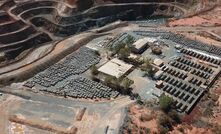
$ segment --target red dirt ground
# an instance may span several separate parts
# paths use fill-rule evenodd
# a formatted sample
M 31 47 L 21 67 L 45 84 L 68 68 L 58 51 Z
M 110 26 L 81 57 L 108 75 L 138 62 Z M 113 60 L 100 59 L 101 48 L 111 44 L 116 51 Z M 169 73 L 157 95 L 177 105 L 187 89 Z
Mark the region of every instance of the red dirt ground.
M 142 134 L 140 133 L 146 134 L 145 130 L 148 129 L 150 130 L 150 134 L 159 134 L 157 118 L 158 118 L 161 112 L 162 111 L 154 111 L 144 106 L 140 106 L 135 104 L 136 105 L 132 105 L 129 109 L 129 117 L 131 118 L 131 122 L 129 123 L 128 128 L 129 129 L 131 130 L 131 134 Z M 210 128 L 199 128 L 192 125 L 192 122 L 197 119 L 200 118 L 201 113 L 199 108 L 197 105 L 190 114 L 183 117 L 182 119 L 183 123 L 176 126 L 174 126 L 172 131 L 168 132 L 168 134 L 213 134 Z M 129 132 L 125 130 L 124 133 L 125 134 L 129 134 Z M 141 119 L 142 116 L 146 118 Z
M 169 132 L 169 134 L 213 134 L 213 132 L 211 130 L 203 128 L 197 128 L 191 125 L 179 125 L 175 127 L 173 131 Z
M 158 128 L 156 116 L 156 113 L 155 113 L 151 110 L 145 107 L 138 105 L 132 105 L 129 109 L 129 117 L 131 118 L 131 122 L 129 123 L 129 127 L 127 128 L 131 129 L 131 132 L 132 134 L 145 133 L 145 130 L 148 129 L 150 130 L 150 133 L 154 133 L 158 132 Z M 125 130 L 124 133 L 125 134 L 129 134 L 129 132 Z M 141 116 L 145 117 L 144 120 L 141 120 Z
M 190 18 L 186 18 L 177 20 L 172 20 L 174 21 L 169 22 L 169 26 L 173 27 L 176 26 L 220 26 L 221 24 L 221 7 L 219 6 L 217 7 L 212 10 L 200 15 L 191 17 Z
M 199 118 L 200 114 L 201 115 L 200 109 L 197 105 L 191 112 L 190 114 L 186 115 L 182 118 L 182 122 L 184 122 L 188 124 L 191 124 L 195 119 Z

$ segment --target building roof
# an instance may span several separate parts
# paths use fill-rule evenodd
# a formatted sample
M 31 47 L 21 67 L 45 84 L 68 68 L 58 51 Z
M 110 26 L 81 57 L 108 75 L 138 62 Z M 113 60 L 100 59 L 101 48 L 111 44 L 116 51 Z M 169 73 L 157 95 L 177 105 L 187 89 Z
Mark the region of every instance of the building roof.
M 153 95 L 157 97 L 160 97 L 163 93 L 164 92 L 159 89 L 155 89 L 152 94 Z
M 116 58 L 114 58 L 98 69 L 98 71 L 100 71 L 101 72 L 115 77 L 118 78 L 125 74 L 129 70 L 133 67 L 133 65 L 125 63 L 125 62 L 120 60 Z
M 154 76 L 157 80 L 163 73 L 163 72 L 164 71 L 160 70 L 156 72 Z
M 150 43 L 154 43 L 154 42 L 158 41 L 157 38 L 149 37 L 145 37 L 146 40 Z
M 134 43 L 133 44 L 134 48 L 138 49 L 138 50 L 142 48 L 143 46 L 147 45 L 148 41 L 149 42 L 148 38 L 143 38 L 138 40 Z
M 131 53 L 128 58 L 133 58 L 134 59 L 138 57 L 137 55 Z
M 161 66 L 164 62 L 163 60 L 159 59 L 154 59 L 153 63 L 157 66 Z

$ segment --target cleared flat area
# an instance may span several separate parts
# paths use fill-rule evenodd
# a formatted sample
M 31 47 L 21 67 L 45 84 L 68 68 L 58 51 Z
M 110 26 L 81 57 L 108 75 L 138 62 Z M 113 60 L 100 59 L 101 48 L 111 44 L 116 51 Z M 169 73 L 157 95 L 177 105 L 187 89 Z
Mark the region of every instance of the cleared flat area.
M 7 132 L 12 131 L 14 132 L 20 130 L 20 129 L 27 133 L 30 132 L 36 133 L 38 132 L 47 133 L 47 131 L 35 128 L 29 125 L 24 125 L 17 123 L 8 122 L 7 118 L 3 121 L 5 114 L 9 114 L 9 117 L 13 117 L 14 114 L 19 118 L 28 122 L 31 124 L 37 124 L 41 126 L 46 126 L 48 125 L 55 129 L 60 130 L 67 130 L 74 126 L 78 128 L 78 133 L 90 133 L 95 131 L 99 133 L 103 133 L 108 125 L 112 126 L 116 132 L 119 128 L 120 125 L 115 125 L 121 122 L 121 118 L 124 114 L 124 107 L 133 102 L 127 97 L 123 97 L 107 102 L 92 102 L 77 100 L 61 98 L 50 96 L 46 96 L 41 94 L 37 94 L 23 91 L 19 93 L 30 97 L 30 100 L 22 99 L 18 98 L 19 102 L 15 104 L 14 97 L 10 95 L 11 97 L 1 103 L 5 108 L 5 110 L 1 111 L 0 120 L 3 124 L 10 124 L 6 129 Z M 87 108 L 81 120 L 79 122 L 76 118 L 79 114 L 79 113 L 83 108 Z M 8 102 L 13 102 L 9 105 L 15 108 L 6 107 L 6 103 L 9 106 Z M 12 129 L 16 127 L 17 129 Z

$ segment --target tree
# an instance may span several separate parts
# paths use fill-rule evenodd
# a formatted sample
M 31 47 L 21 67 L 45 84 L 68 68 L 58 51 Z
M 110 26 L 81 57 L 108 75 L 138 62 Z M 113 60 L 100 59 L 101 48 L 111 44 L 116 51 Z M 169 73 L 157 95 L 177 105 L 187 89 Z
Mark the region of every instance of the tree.
M 126 89 L 130 88 L 130 86 L 135 82 L 127 78 L 124 78 L 122 82 L 123 87 Z
M 130 86 L 135 82 L 127 78 L 124 78 L 121 83 L 122 83 L 123 88 L 122 89 L 122 93 L 127 94 L 131 93 L 130 92 Z
M 104 82 L 106 85 L 110 85 L 112 82 L 114 78 L 113 76 L 106 76 Z
M 142 71 L 146 71 L 152 69 L 152 66 L 150 61 L 152 60 L 149 59 L 145 59 L 143 65 L 142 63 L 141 69 Z
M 137 58 L 130 57 L 127 59 L 129 63 L 130 62 L 132 64 L 137 67 L 141 66 L 143 63 L 144 65 L 144 61 L 140 58 L 140 56 L 135 57 Z
M 64 98 L 67 98 L 67 93 L 68 92 L 64 91 Z
M 181 123 L 181 121 L 180 117 L 176 111 L 170 111 L 168 114 L 168 116 L 172 119 L 177 123 Z
M 112 84 L 113 88 L 119 90 L 120 88 L 120 81 L 122 80 L 120 80 L 115 77 L 113 77 L 112 82 Z
M 220 134 L 221 130 L 221 126 L 220 125 L 216 123 L 217 124 L 213 124 L 212 127 L 212 132 L 215 134 Z
M 157 55 L 163 54 L 162 53 L 162 51 L 160 47 L 157 47 L 155 46 L 151 48 L 152 52 L 153 53 Z
M 154 76 L 155 72 L 154 68 L 151 63 L 151 59 L 147 59 L 143 62 L 145 63 L 141 66 L 141 70 L 144 71 L 146 71 L 149 76 L 152 77 Z
M 119 59 L 123 60 L 127 59 L 130 55 L 130 51 L 128 47 L 124 47 L 126 48 L 121 48 L 119 52 L 118 51 L 118 55 Z
M 120 42 L 116 44 L 112 49 L 113 54 L 117 54 L 120 50 L 120 49 L 125 48 L 126 44 L 124 42 Z
M 143 102 L 141 97 L 138 93 L 138 96 L 136 98 L 136 102 L 141 105 L 143 104 Z
M 151 69 L 147 70 L 149 76 L 152 77 L 154 76 L 155 72 L 154 68 L 152 67 Z
M 117 90 L 121 89 L 119 88 L 120 86 L 120 81 L 115 77 L 111 76 L 106 76 L 104 81 L 106 85 Z
M 130 35 L 128 35 L 126 41 L 125 41 L 128 46 L 132 44 L 133 42 L 134 44 L 134 37 Z
M 148 128 L 145 129 L 145 134 L 150 134 L 150 129 Z
M 92 75 L 98 75 L 99 73 L 98 68 L 94 65 L 92 65 L 92 67 L 90 69 Z
M 160 108 L 165 112 L 168 112 L 170 110 L 173 103 L 173 99 L 171 97 L 167 96 L 164 94 L 162 94 L 159 99 Z
M 158 127 L 162 129 L 160 130 L 164 130 L 162 131 L 163 133 L 165 128 L 167 131 L 171 130 L 173 125 L 171 124 L 173 124 L 173 120 L 167 115 L 166 114 L 161 114 L 158 118 L 158 120 L 157 124 L 158 122 Z
M 162 126 L 160 126 L 158 127 L 159 131 L 159 134 L 167 134 L 169 130 L 169 129 Z
M 94 51 L 95 55 L 100 56 L 100 52 L 98 51 Z

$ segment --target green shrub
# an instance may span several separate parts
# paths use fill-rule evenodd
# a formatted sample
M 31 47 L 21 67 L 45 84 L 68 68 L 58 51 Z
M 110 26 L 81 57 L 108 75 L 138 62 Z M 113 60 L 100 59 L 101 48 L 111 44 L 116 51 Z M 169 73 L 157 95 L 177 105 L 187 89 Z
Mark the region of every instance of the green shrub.
M 91 69 L 91 74 L 94 75 L 98 75 L 99 73 L 98 69 L 94 64 L 92 67 L 91 65 L 90 71 Z
M 165 112 L 168 112 L 170 110 L 173 103 L 173 99 L 171 97 L 167 96 L 164 94 L 162 94 L 159 99 L 160 108 Z
M 150 134 L 150 129 L 148 128 L 145 129 L 145 134 Z
M 177 123 L 181 123 L 181 121 L 180 117 L 176 111 L 170 111 L 168 114 L 168 116 L 172 119 Z
M 172 124 L 174 123 L 172 119 L 168 116 L 165 114 L 161 114 L 158 119 L 158 126 L 162 126 L 169 129 L 169 130 L 172 129 Z
M 169 129 L 165 127 L 161 126 L 159 126 L 158 130 L 159 128 L 159 133 L 162 134 L 167 134 L 169 131 Z

